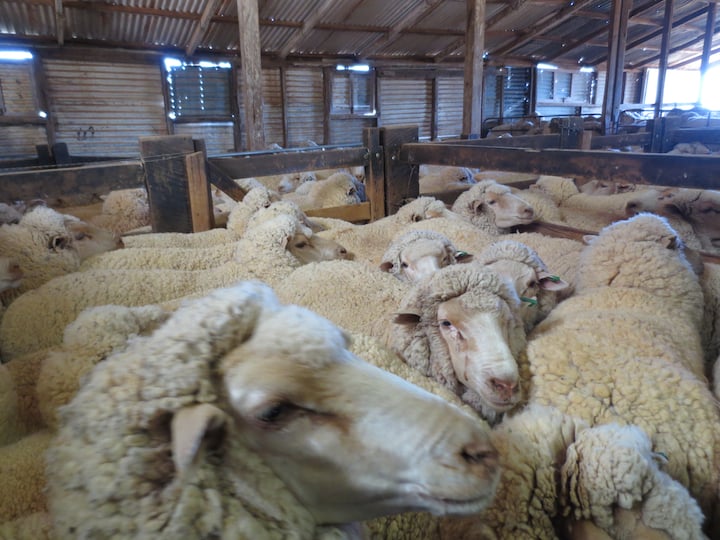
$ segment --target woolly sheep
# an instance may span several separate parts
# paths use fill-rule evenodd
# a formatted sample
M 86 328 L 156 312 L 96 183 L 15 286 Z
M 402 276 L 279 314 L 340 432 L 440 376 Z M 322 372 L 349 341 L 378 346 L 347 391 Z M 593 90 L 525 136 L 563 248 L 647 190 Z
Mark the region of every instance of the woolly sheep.
M 512 227 L 519 225 L 531 223 L 534 218 L 534 212 L 531 206 L 520 198 L 513 194 L 511 188 L 492 180 L 483 180 L 459 195 L 451 207 L 452 211 L 464 217 L 482 230 L 493 233 L 497 231 L 498 233 L 507 232 Z
M 5 538 L 15 540 L 53 540 L 52 533 L 52 526 L 49 514 L 46 512 L 36 512 L 5 523 L 0 523 L 0 538 Z
M 429 230 L 415 230 L 398 235 L 388 247 L 382 258 L 380 269 L 391 274 L 401 280 L 410 282 L 419 280 L 444 266 L 472 260 L 472 255 L 464 251 L 458 250 L 445 235 Z
M 48 452 L 48 499 L 57 539 L 99 535 L 120 538 L 150 535 L 156 538 L 205 538 L 211 535 L 227 538 L 314 538 L 319 527 L 412 509 L 430 510 L 436 513 L 472 513 L 483 509 L 491 500 L 498 477 L 497 457 L 483 425 L 444 401 L 358 359 L 347 350 L 347 336 L 324 319 L 296 306 L 279 306 L 268 286 L 245 282 L 232 288 L 219 290 L 180 309 L 153 336 L 137 339 L 126 349 L 97 366 L 72 403 L 65 408 L 61 427 Z M 342 418 L 345 425 L 312 419 Z M 343 386 L 339 398 L 330 389 Z M 407 485 L 423 486 L 421 494 Z
M 150 211 L 147 192 L 145 187 L 116 190 L 111 191 L 104 199 L 101 214 L 91 219 L 92 224 L 119 234 L 123 234 L 134 229 L 150 225 Z
M 508 281 L 490 269 L 475 263 L 443 267 L 429 277 L 414 284 L 405 296 L 393 319 L 390 341 L 392 347 L 410 366 L 442 383 L 475 409 L 483 418 L 493 423 L 520 401 L 522 392 L 520 387 L 517 357 L 525 345 L 525 331 L 520 312 L 520 300 Z
M 465 167 L 441 167 L 438 169 L 423 174 L 422 167 L 419 176 L 419 187 L 420 193 L 431 193 L 440 192 L 452 189 L 467 188 L 476 183 L 471 170 Z
M 261 279 L 271 285 L 276 285 L 303 262 L 293 252 L 314 250 L 312 232 L 291 216 L 282 213 L 262 222 L 258 211 L 258 224 L 246 232 L 243 238 L 237 241 L 234 260 L 214 268 L 195 271 L 171 270 L 101 270 L 88 270 L 59 277 L 17 299 L 7 310 L 0 325 L 0 352 L 7 359 L 59 343 L 64 329 L 84 308 L 106 304 L 133 306 L 163 302 L 193 294 L 203 293 L 217 287 L 226 286 L 240 279 Z M 52 311 L 46 308 L 52 304 Z
M 682 241 L 661 217 L 641 213 L 634 218 L 616 223 L 603 229 L 582 254 L 575 294 L 562 302 L 530 333 L 526 353 L 530 379 L 529 399 L 550 405 L 579 416 L 592 424 L 615 422 L 636 424 L 650 436 L 654 448 L 669 457 L 665 471 L 674 479 L 684 485 L 697 500 L 709 522 L 708 529 L 713 537 L 718 535 L 718 483 L 720 479 L 720 413 L 704 375 L 704 363 L 699 331 L 703 310 L 703 297 L 698 279 L 682 252 Z
M 172 247 L 182 247 L 186 248 L 199 247 L 206 247 L 218 244 L 231 242 L 236 240 L 235 236 L 225 228 L 214 228 L 209 230 L 195 233 L 175 233 L 171 232 L 161 233 L 148 233 L 133 235 L 123 235 L 122 239 L 126 248 L 145 247 L 159 248 Z
M 383 254 L 394 237 L 406 226 L 411 223 L 415 223 L 442 217 L 446 217 L 460 221 L 461 217 L 447 209 L 444 203 L 432 197 L 420 197 L 400 207 L 396 213 L 366 224 L 355 225 L 341 220 L 335 220 L 334 227 L 330 227 L 316 234 L 322 237 L 332 239 L 344 246 L 356 259 L 368 261 L 374 265 L 379 265 Z M 319 223 L 326 224 L 327 220 L 317 219 Z
M 558 293 L 568 287 L 568 283 L 558 276 L 551 273 L 543 261 L 533 249 L 523 243 L 512 240 L 501 240 L 492 244 L 477 256 L 476 261 L 481 264 L 510 279 L 522 303 L 521 311 L 526 330 L 530 330 L 554 308 L 558 300 Z
M 7 203 L 0 202 L 0 225 L 5 224 L 17 224 L 22 217 L 22 212 L 18 210 L 16 206 L 7 204 Z
M 7 289 L 17 288 L 20 284 L 23 274 L 22 270 L 19 264 L 10 258 L 0 256 L 0 292 L 1 292 Z
M 361 202 L 357 189 L 352 177 L 349 173 L 337 172 L 326 179 L 313 182 L 308 182 L 302 185 L 303 188 L 307 186 L 307 190 L 303 191 L 298 188 L 293 192 L 284 194 L 282 199 L 294 202 L 303 210 L 357 204 Z
M 539 221 L 549 223 L 565 224 L 561 210 L 557 203 L 548 194 L 538 190 L 522 189 L 518 189 L 512 188 L 512 193 L 519 197 L 532 207 L 534 216 L 534 221 Z
M 683 487 L 658 469 L 647 435 L 635 426 L 610 425 L 592 428 L 578 418 L 561 413 L 555 408 L 532 404 L 506 418 L 491 431 L 492 442 L 498 448 L 502 475 L 495 497 L 487 509 L 471 517 L 438 518 L 424 514 L 405 514 L 374 520 L 367 523 L 372 538 L 411 538 L 415 540 L 435 540 L 439 538 L 477 538 L 499 540 L 529 540 L 563 538 L 578 540 L 599 539 L 620 538 L 683 538 L 697 540 L 704 538 L 701 531 L 702 515 L 697 504 Z M 613 513 L 614 519 L 599 519 Z
M 608 180 L 592 179 L 579 186 L 579 192 L 591 195 L 609 195 L 618 193 L 622 193 L 630 191 L 635 191 L 637 187 L 635 184 L 618 180 Z

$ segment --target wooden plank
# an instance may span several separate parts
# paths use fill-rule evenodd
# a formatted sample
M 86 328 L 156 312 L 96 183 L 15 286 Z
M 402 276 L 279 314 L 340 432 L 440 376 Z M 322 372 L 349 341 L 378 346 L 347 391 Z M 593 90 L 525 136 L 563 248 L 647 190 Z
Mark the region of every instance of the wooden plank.
M 241 69 L 246 140 L 247 148 L 251 150 L 259 150 L 265 148 L 263 118 L 261 52 L 259 28 L 258 0 L 237 0 L 239 31 L 239 46 L 242 65 Z
M 578 149 L 582 146 L 583 126 L 583 119 L 580 117 L 570 117 L 561 119 L 560 124 L 560 148 L 571 149 Z
M 226 194 L 235 201 L 241 201 L 245 198 L 246 193 L 233 179 L 225 174 L 222 170 L 212 163 L 207 162 L 209 178 L 210 182 Z
M 560 148 L 560 134 L 550 134 L 548 135 L 526 135 L 514 137 L 488 138 L 465 140 L 459 140 L 443 141 L 443 144 L 454 144 L 470 146 L 489 147 L 515 147 L 541 149 L 546 148 Z
M 365 187 L 367 199 L 370 204 L 371 212 L 370 220 L 373 221 L 386 216 L 385 207 L 385 196 L 384 155 L 382 147 L 380 145 L 380 130 L 377 128 L 363 128 L 363 141 L 367 149 L 369 160 L 365 167 Z
M 620 105 L 622 101 L 622 86 L 629 14 L 632 2 L 631 0 L 614 0 L 612 8 L 612 22 L 608 34 L 608 54 L 606 83 L 602 111 L 603 135 L 609 135 L 615 133 L 619 121 Z
M 419 129 L 417 125 L 408 126 L 393 126 L 380 128 L 380 143 L 383 148 L 384 157 L 385 195 L 385 209 L 386 215 L 392 215 L 410 199 L 418 198 L 419 194 L 419 176 L 418 167 L 412 167 L 410 163 L 400 157 L 401 148 L 408 143 L 416 143 L 419 139 Z
M 188 193 L 192 226 L 192 232 L 197 232 L 209 230 L 215 227 L 214 217 L 209 184 L 206 173 L 206 164 L 204 152 L 199 152 L 185 155 L 185 164 L 187 172 L 188 186 Z
M 191 136 L 164 136 L 140 137 L 141 158 L 145 169 L 145 181 L 150 209 L 150 219 L 153 232 L 175 232 L 188 233 L 192 232 L 192 221 L 188 190 L 187 172 L 184 155 L 195 152 L 195 148 Z
M 572 177 L 584 181 L 595 179 L 621 179 L 631 182 L 680 187 L 694 187 L 704 189 L 720 189 L 720 178 L 717 173 L 720 168 L 720 158 L 715 156 L 647 153 L 626 153 L 592 150 L 536 150 L 505 148 L 487 148 L 477 149 L 468 146 L 425 143 L 404 144 L 399 156 L 400 160 L 412 164 L 431 164 L 461 166 Z
M 640 133 L 611 135 L 602 135 L 604 136 L 595 135 L 592 137 L 590 149 L 599 149 L 611 147 L 614 148 L 618 148 L 626 146 L 644 146 L 650 144 L 651 134 L 648 132 L 638 132 Z
M 371 210 L 371 204 L 368 202 L 363 202 L 358 204 L 306 210 L 305 213 L 308 217 L 322 217 L 340 219 L 351 222 L 359 222 L 370 221 L 372 217 Z
M 316 170 L 364 165 L 366 158 L 366 149 L 362 147 L 352 147 L 336 149 L 324 149 L 320 146 L 320 149 L 292 151 L 247 153 L 236 156 L 209 156 L 207 160 L 230 178 L 243 178 Z
M 682 128 L 670 130 L 668 137 L 669 140 L 673 146 L 678 143 L 685 142 L 700 142 L 704 144 L 720 144 L 720 128 Z
M 482 131 L 482 111 L 483 77 L 485 38 L 485 0 L 466 0 L 466 30 L 463 99 L 462 137 L 468 139 L 479 138 Z
M 51 206 L 78 205 L 96 202 L 98 197 L 116 189 L 136 188 L 143 185 L 144 173 L 141 161 L 119 161 L 105 164 L 63 168 L 0 173 L 0 200 L 8 202 L 18 200 L 44 199 Z

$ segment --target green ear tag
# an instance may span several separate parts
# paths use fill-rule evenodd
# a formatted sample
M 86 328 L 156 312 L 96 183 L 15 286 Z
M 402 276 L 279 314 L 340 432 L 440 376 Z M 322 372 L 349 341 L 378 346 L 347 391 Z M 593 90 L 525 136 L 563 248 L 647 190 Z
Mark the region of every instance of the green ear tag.
M 538 303 L 536 299 L 525 297 L 520 297 L 520 300 L 529 304 L 532 306 L 534 306 L 538 305 Z
M 560 281 L 561 281 L 561 279 L 560 277 L 555 275 L 550 275 L 548 279 L 553 282 L 556 283 Z

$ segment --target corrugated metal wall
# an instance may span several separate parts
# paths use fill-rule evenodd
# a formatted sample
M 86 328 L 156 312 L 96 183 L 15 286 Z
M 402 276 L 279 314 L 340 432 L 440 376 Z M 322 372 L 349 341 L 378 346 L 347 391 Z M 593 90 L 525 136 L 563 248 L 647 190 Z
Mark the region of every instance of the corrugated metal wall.
M 265 142 L 269 145 L 275 143 L 281 146 L 285 145 L 283 113 L 283 99 L 281 70 L 278 68 L 262 69 L 263 101 L 263 115 Z M 243 137 L 243 148 L 246 148 L 245 141 Z
M 233 125 L 229 122 L 225 123 L 214 123 L 183 123 L 174 125 L 174 133 L 177 135 L 189 135 L 196 139 L 203 139 L 205 144 L 208 155 L 228 153 L 235 152 L 234 143 Z
M 437 122 L 437 134 L 438 138 L 460 137 L 462 130 L 463 100 L 463 87 L 464 83 L 462 75 L 455 77 L 438 77 L 437 82 L 438 99 Z
M 71 155 L 90 156 L 136 157 L 139 153 L 138 137 L 167 134 L 161 80 L 162 73 L 159 65 L 137 64 L 107 64 L 49 59 L 44 61 L 50 105 L 50 113 L 55 122 L 56 142 L 65 142 Z
M 330 140 L 327 144 L 335 144 L 358 145 L 362 144 L 363 138 L 363 129 L 366 127 L 373 127 L 375 124 L 375 118 L 353 118 L 349 119 L 335 119 L 330 121 Z
M 18 115 L 34 115 L 38 113 L 32 73 L 32 64 L 28 62 L 0 62 L 0 85 L 2 92 L 5 116 Z M 4 126 L 0 131 L 0 158 L 34 157 L 36 153 L 36 145 L 48 144 L 46 131 L 43 126 Z
M 390 78 L 383 76 L 378 78 L 379 127 L 404 124 L 417 124 L 419 128 L 419 139 L 429 139 L 431 135 L 432 87 L 431 80 L 422 78 Z
M 299 68 L 288 68 L 285 74 L 287 102 L 288 147 L 306 146 L 305 142 L 309 139 L 319 144 L 324 144 L 324 124 L 323 73 L 321 69 Z

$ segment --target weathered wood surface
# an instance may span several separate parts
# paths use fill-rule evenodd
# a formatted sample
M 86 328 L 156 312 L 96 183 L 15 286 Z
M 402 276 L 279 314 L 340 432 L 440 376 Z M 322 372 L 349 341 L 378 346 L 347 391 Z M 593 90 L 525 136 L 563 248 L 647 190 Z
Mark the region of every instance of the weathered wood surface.
M 399 158 L 411 164 L 429 164 L 462 166 L 550 175 L 569 176 L 581 181 L 596 179 L 622 179 L 630 182 L 682 187 L 693 187 L 707 189 L 720 189 L 720 157 L 695 155 L 636 153 L 624 153 L 608 151 L 580 150 L 536 150 L 509 148 L 476 148 L 464 145 L 421 143 L 404 144 Z
M 548 134 L 546 135 L 525 135 L 509 137 L 475 139 L 461 140 L 454 139 L 445 141 L 437 144 L 453 144 L 476 147 L 511 147 L 515 148 L 519 147 L 524 148 L 542 149 L 547 148 L 560 148 L 560 134 Z
M 363 141 L 368 151 L 368 162 L 365 167 L 365 184 L 366 196 L 370 205 L 371 219 L 373 221 L 386 216 L 385 207 L 385 190 L 384 159 L 383 149 L 380 145 L 380 132 L 378 128 L 364 128 L 363 133 Z
M 187 188 L 190 206 L 192 227 L 192 232 L 199 232 L 209 230 L 215 227 L 212 201 L 210 193 L 210 185 L 207 178 L 205 155 L 201 150 L 185 156 L 185 163 L 187 174 L 188 184 Z
M 141 161 L 119 161 L 95 165 L 0 173 L 0 201 L 7 202 L 18 200 L 45 199 L 50 206 L 63 206 L 87 204 L 98 201 L 100 195 L 104 195 L 113 190 L 140 187 L 144 182 L 144 171 Z
M 351 222 L 362 222 L 371 220 L 371 205 L 368 201 L 357 204 L 306 210 L 305 213 L 308 217 L 319 217 L 340 219 Z
M 363 147 L 352 147 L 328 149 L 322 147 L 312 150 L 303 149 L 298 151 L 288 150 L 273 152 L 246 153 L 235 155 L 209 156 L 208 161 L 230 178 L 244 178 L 326 169 L 359 166 L 365 165 L 367 158 L 367 149 Z
M 380 128 L 380 143 L 384 151 L 385 195 L 385 210 L 387 216 L 393 214 L 409 199 L 419 197 L 419 174 L 418 167 L 411 166 L 407 159 L 402 159 L 401 150 L 406 143 L 416 143 L 419 139 L 419 129 L 417 125 L 391 126 Z

